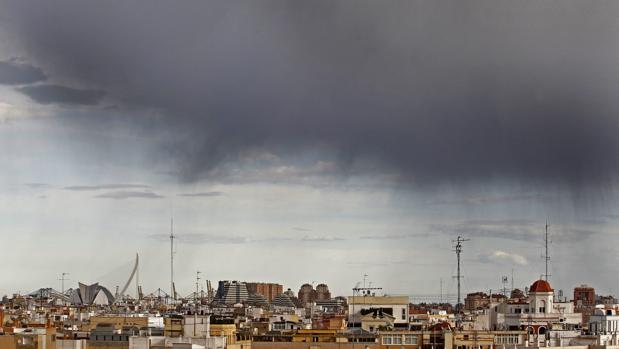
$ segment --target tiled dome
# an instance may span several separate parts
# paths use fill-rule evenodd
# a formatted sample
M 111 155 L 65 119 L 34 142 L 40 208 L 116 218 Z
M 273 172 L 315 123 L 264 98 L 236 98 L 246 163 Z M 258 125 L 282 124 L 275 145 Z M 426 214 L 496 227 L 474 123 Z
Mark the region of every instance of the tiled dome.
M 553 290 L 548 282 L 544 280 L 541 279 L 536 281 L 530 286 L 529 292 L 553 292 Z

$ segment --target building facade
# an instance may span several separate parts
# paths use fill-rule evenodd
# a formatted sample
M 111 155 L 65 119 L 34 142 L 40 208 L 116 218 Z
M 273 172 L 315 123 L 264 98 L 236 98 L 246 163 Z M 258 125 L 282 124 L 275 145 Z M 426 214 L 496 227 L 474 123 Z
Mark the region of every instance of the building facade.
M 298 292 L 298 297 L 300 304 L 302 307 L 306 307 L 310 304 L 315 301 L 317 296 L 316 291 L 311 284 L 306 283 L 301 286 Z
M 366 296 L 362 295 L 348 297 L 348 311 L 349 317 L 348 319 L 350 327 L 360 327 L 363 316 L 376 311 L 392 316 L 394 327 L 407 327 L 409 319 L 409 296 Z
M 268 283 L 248 282 L 246 284 L 247 290 L 249 294 L 259 294 L 265 297 L 268 302 L 271 302 L 275 297 L 283 292 L 283 286 L 279 284 L 273 283 Z
M 530 342 L 545 342 L 550 338 L 548 333 L 551 329 L 558 330 L 577 330 L 581 328 L 582 322 L 582 315 L 574 312 L 574 306 L 573 302 L 569 302 L 555 301 L 554 295 L 554 291 L 548 282 L 544 280 L 537 280 L 531 285 L 527 298 L 512 300 L 493 305 L 490 309 L 489 320 L 491 330 L 525 330 L 530 334 L 529 339 Z
M 325 284 L 319 284 L 316 288 L 316 300 L 320 300 L 322 301 L 331 299 L 331 294 L 327 285 Z
M 216 297 L 219 301 L 225 304 L 231 304 L 244 303 L 248 300 L 249 294 L 246 283 L 237 281 L 219 281 Z
M 585 285 L 581 285 L 581 286 L 574 288 L 574 295 L 573 299 L 575 310 L 575 312 L 582 313 L 583 323 L 584 324 L 588 323 L 590 317 L 593 313 L 595 309 L 596 301 L 595 288 Z

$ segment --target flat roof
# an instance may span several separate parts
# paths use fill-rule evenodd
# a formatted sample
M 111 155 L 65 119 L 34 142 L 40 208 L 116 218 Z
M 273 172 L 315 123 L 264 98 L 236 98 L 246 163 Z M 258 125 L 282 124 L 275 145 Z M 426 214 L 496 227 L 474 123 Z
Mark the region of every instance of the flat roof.
M 404 304 L 409 305 L 409 296 L 348 296 L 348 304 L 364 304 L 369 305 L 373 304 L 380 305 L 395 305 Z

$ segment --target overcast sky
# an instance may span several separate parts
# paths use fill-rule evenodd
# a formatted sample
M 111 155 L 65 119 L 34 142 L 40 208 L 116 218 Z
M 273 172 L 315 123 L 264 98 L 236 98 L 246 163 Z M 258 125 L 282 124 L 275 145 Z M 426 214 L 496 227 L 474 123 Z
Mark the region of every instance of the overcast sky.
M 463 266 L 465 292 L 502 288 L 500 276 L 514 274 L 516 287 L 528 286 L 543 273 L 542 247 L 545 221 L 550 220 L 552 285 L 569 293 L 573 287 L 587 282 L 602 293 L 619 292 L 612 275 L 616 274 L 618 233 L 619 115 L 619 3 L 612 1 L 228 1 L 0 1 L 0 232 L 2 251 L 0 294 L 46 287 L 60 288 L 60 273 L 70 272 L 70 283 L 101 281 L 110 290 L 126 281 L 134 253 L 141 253 L 140 281 L 146 292 L 169 287 L 169 235 L 171 215 L 178 238 L 175 255 L 177 288 L 185 295 L 194 290 L 196 269 L 213 282 L 224 279 L 277 282 L 296 291 L 305 282 L 327 283 L 335 294 L 346 295 L 364 275 L 387 293 L 438 294 L 442 278 L 444 292 L 455 293 L 453 239 L 465 235 Z

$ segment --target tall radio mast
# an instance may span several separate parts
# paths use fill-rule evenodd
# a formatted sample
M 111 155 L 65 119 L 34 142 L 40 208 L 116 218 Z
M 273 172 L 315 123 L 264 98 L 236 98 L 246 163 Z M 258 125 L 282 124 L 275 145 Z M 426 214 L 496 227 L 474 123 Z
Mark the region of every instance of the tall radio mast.
M 461 266 L 460 257 L 462 250 L 462 242 L 468 241 L 471 239 L 466 239 L 458 236 L 456 240 L 452 240 L 455 244 L 455 250 L 457 257 L 457 276 L 454 277 L 457 279 L 457 299 L 456 310 L 459 312 L 461 309 L 462 304 L 461 303 L 461 280 L 463 277 L 461 274 Z
M 173 251 L 174 242 L 173 242 L 175 237 L 173 233 L 173 217 L 171 217 L 171 221 L 170 242 L 170 273 L 171 289 L 170 287 L 172 300 L 176 300 L 176 296 L 174 290 L 174 281 L 173 277 L 174 273 L 174 265 L 173 261 L 174 249 Z
M 548 246 L 551 241 L 549 239 L 548 227 L 549 227 L 548 221 L 546 221 L 545 230 L 545 235 L 544 239 L 545 247 L 545 251 L 544 256 L 541 257 L 545 260 L 545 272 L 544 276 L 546 281 L 549 281 L 549 277 L 551 276 L 549 273 L 549 263 L 551 259 L 549 253 L 549 246 Z

